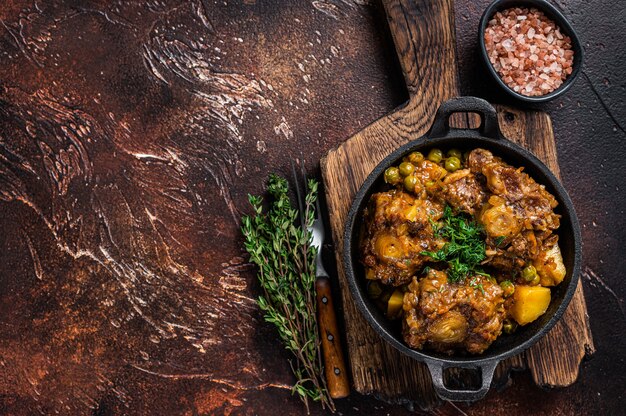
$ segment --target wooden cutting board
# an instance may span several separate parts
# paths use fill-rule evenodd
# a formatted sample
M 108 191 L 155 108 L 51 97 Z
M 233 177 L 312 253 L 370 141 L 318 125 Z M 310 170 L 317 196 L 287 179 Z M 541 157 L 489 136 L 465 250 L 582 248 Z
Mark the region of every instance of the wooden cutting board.
M 348 210 L 354 195 L 372 169 L 388 154 L 396 148 L 423 135 L 431 125 L 435 112 L 442 102 L 459 94 L 455 49 L 454 10 L 452 0 L 384 0 L 384 6 L 410 97 L 405 105 L 370 125 L 327 154 L 321 161 L 321 166 L 337 258 L 339 280 L 347 337 L 348 353 L 354 389 L 362 394 L 371 394 L 390 402 L 413 402 L 422 408 L 429 408 L 438 403 L 426 366 L 402 355 L 379 337 L 358 311 L 351 297 L 342 267 L 343 229 Z M 497 369 L 492 386 L 506 381 L 511 368 L 529 369 L 536 384 L 541 386 L 558 387 L 568 386 L 576 380 L 582 358 L 594 352 L 584 296 L 580 282 L 569 307 L 560 322 L 539 342 L 525 353 L 502 362 Z M 542 112 L 520 110 L 497 105 L 501 130 L 507 138 L 527 148 L 540 158 L 559 177 L 555 142 L 550 117 Z M 457 127 L 478 127 L 472 114 L 457 114 L 451 122 Z M 469 382 L 459 373 L 459 383 Z

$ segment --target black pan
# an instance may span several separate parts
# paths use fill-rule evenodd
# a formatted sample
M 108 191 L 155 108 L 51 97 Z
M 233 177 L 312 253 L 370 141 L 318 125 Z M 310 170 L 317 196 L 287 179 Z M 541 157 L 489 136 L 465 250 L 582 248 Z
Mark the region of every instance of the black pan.
M 358 308 L 377 333 L 402 353 L 427 365 L 437 394 L 443 399 L 455 401 L 473 401 L 482 398 L 489 390 L 495 368 L 500 361 L 523 352 L 545 335 L 562 316 L 576 289 L 581 265 L 581 239 L 580 228 L 572 202 L 562 185 L 546 166 L 531 153 L 505 138 L 500 131 L 495 109 L 486 101 L 473 97 L 461 97 L 444 102 L 438 110 L 431 128 L 427 134 L 399 148 L 383 160 L 369 175 L 355 197 L 347 218 L 344 237 L 344 266 L 351 293 Z M 567 274 L 562 283 L 552 289 L 552 300 L 546 313 L 532 323 L 520 328 L 512 335 L 502 335 L 481 355 L 457 355 L 450 356 L 428 351 L 420 351 L 409 348 L 404 342 L 397 322 L 389 321 L 367 296 L 364 270 L 359 261 L 359 235 L 362 229 L 363 211 L 373 193 L 385 188 L 383 176 L 386 168 L 399 163 L 404 156 L 416 150 L 426 154 L 433 147 L 444 149 L 457 148 L 462 151 L 481 147 L 489 150 L 513 166 L 523 166 L 528 174 L 555 196 L 559 204 L 555 211 L 562 217 L 558 234 Z M 452 390 L 444 384 L 443 371 L 447 368 L 474 369 L 480 371 L 482 383 L 476 390 Z M 472 112 L 480 115 L 481 125 L 479 129 L 457 129 L 449 127 L 449 117 L 456 112 Z

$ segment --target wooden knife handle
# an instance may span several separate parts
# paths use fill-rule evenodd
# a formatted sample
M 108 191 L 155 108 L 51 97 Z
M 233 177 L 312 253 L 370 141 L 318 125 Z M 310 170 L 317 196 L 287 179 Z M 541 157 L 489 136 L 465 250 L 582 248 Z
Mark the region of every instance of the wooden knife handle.
M 330 395 L 333 399 L 343 398 L 349 395 L 349 385 L 348 376 L 343 356 L 340 338 L 331 293 L 331 286 L 328 277 L 318 277 L 315 284 L 318 319 L 327 385 Z

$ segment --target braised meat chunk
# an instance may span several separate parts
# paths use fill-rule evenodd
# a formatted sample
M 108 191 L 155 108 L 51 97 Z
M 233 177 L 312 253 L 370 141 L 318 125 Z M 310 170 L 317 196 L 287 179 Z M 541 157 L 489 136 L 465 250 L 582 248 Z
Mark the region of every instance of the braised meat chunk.
M 501 201 L 511 207 L 515 212 L 516 217 L 523 221 L 525 229 L 546 230 L 556 230 L 559 225 L 559 216 L 552 211 L 558 204 L 555 197 L 545 190 L 545 185 L 540 185 L 520 168 L 515 168 L 507 164 L 484 149 L 475 149 L 469 154 L 468 161 L 471 171 L 481 173 L 485 177 L 488 190 L 493 195 L 499 197 Z M 492 203 L 490 197 L 490 204 L 499 205 L 498 203 Z
M 419 253 L 425 250 L 437 250 L 443 243 L 434 236 L 430 220 L 435 220 L 442 216 L 443 204 L 424 199 L 419 199 L 398 189 L 372 195 L 366 214 L 367 220 L 367 227 L 362 244 L 363 262 L 366 267 L 366 275 L 368 279 L 381 281 L 381 283 L 396 286 L 408 283 L 410 279 L 421 267 L 428 258 Z
M 464 349 L 471 353 L 482 353 L 500 335 L 506 313 L 504 305 L 503 291 L 498 284 L 482 276 L 474 276 L 461 283 L 449 283 L 446 272 L 432 269 L 420 280 L 414 277 L 405 294 L 403 308 L 405 315 L 403 323 L 403 334 L 405 342 L 411 347 L 418 349 L 428 348 L 439 352 L 451 354 L 457 349 Z
M 555 198 L 520 168 L 516 169 L 484 149 L 474 149 L 468 157 L 469 169 L 479 175 L 484 176 L 490 196 L 480 212 L 478 221 L 485 226 L 488 258 L 485 264 L 489 264 L 501 270 L 506 270 L 516 273 L 527 263 L 537 258 L 538 254 L 553 245 L 554 231 L 560 226 L 559 216 L 553 212 L 558 203 Z
M 460 211 L 473 215 L 480 209 L 487 197 L 487 193 L 486 184 L 483 176 L 475 174 L 468 169 L 462 169 L 448 175 L 444 178 L 442 182 L 444 186 L 441 194 L 448 204 Z

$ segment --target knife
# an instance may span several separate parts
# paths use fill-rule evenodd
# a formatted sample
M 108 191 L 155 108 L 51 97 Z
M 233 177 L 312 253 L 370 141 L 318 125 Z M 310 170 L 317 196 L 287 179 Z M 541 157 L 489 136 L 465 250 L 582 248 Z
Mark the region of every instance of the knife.
M 331 285 L 330 278 L 323 264 L 322 255 L 322 247 L 325 236 L 325 226 L 318 199 L 316 198 L 315 217 L 311 226 L 306 228 L 312 234 L 311 246 L 316 248 L 316 278 L 315 282 L 316 302 L 318 317 L 318 324 L 323 356 L 325 377 L 330 396 L 334 399 L 347 397 L 350 391 L 348 378 L 338 328 L 331 291 Z M 295 168 L 292 164 L 300 213 L 304 212 L 302 194 Z M 306 185 L 306 176 L 304 172 L 304 162 L 300 165 Z M 304 227 L 306 223 L 301 216 L 302 226 Z

